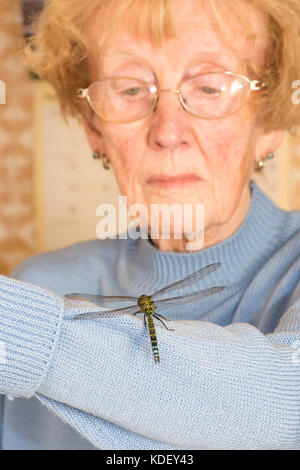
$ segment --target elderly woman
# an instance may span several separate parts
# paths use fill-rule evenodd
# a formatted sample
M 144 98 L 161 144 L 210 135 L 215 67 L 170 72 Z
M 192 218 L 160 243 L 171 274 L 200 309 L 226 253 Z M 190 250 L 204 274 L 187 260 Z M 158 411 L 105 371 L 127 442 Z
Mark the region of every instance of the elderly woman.
M 102 157 L 105 168 L 111 168 L 129 205 L 141 203 L 148 213 L 148 236 L 89 241 L 34 257 L 21 264 L 9 278 L 1 277 L 1 321 L 0 338 L 6 352 L 0 374 L 3 399 L 3 449 L 300 449 L 300 213 L 280 210 L 251 179 L 254 169 L 261 169 L 282 142 L 283 133 L 300 124 L 299 110 L 292 100 L 292 83 L 300 77 L 300 0 L 86 0 L 48 0 L 26 54 L 32 69 L 56 88 L 64 116 L 77 116 L 83 124 L 94 157 Z M 117 313 L 96 318 L 81 314 L 99 313 L 99 305 L 62 298 L 71 292 L 134 297 L 153 292 L 215 262 L 222 265 L 199 283 L 185 289 L 185 294 L 214 286 L 227 286 L 216 294 L 191 303 L 175 305 L 167 313 L 170 329 L 156 327 L 160 364 L 153 363 L 149 335 L 140 317 Z M 204 206 L 203 244 L 199 242 L 195 212 L 190 220 L 190 231 L 179 238 L 175 228 L 176 217 L 171 218 L 169 238 L 165 237 L 161 223 L 153 236 L 150 214 L 154 204 Z M 192 233 L 197 249 L 186 248 Z

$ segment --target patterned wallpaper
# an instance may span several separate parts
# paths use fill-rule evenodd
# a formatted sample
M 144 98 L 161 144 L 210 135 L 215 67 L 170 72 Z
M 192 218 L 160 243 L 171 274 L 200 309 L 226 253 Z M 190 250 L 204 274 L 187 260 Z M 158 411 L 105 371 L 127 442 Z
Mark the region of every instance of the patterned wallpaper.
M 31 131 L 32 105 L 32 85 L 27 72 L 17 59 L 17 51 L 22 45 L 22 18 L 19 0 L 1 0 L 0 29 L 0 80 L 6 84 L 6 104 L 0 104 L 0 237 L 0 274 L 7 274 L 20 262 L 35 251 L 34 232 L 33 189 L 32 166 L 32 135 Z
M 294 139 L 291 139 L 291 150 L 292 166 L 291 170 L 292 174 L 292 205 L 291 209 L 296 209 L 300 210 L 300 137 L 298 140 Z M 299 114 L 300 112 L 300 103 L 299 106 Z

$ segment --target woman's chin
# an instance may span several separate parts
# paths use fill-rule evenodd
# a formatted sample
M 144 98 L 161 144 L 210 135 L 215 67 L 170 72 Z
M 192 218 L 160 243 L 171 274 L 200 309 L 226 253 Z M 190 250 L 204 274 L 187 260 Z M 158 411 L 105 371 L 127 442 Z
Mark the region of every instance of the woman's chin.
M 148 185 L 147 186 L 145 193 L 147 195 L 147 199 L 156 204 L 162 203 L 179 204 L 188 204 L 203 203 L 201 196 L 201 192 L 204 197 L 204 181 L 195 181 L 187 183 L 170 184 L 168 182 L 160 184 Z

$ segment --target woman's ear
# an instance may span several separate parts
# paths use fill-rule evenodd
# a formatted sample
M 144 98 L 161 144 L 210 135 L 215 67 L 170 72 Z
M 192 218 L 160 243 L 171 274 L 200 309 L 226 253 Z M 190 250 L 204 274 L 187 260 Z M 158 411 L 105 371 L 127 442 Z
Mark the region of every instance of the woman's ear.
M 285 135 L 285 131 L 283 130 L 275 130 L 277 131 L 273 131 L 271 138 L 271 147 L 273 150 L 273 152 L 277 151 L 278 149 L 281 145 L 283 141 Z
M 265 158 L 268 155 L 276 152 L 281 145 L 284 139 L 285 131 L 283 130 L 274 130 L 262 135 L 258 141 L 257 149 L 257 153 L 255 157 L 257 164 L 261 158 Z
M 82 103 L 81 113 L 82 115 L 82 122 L 85 133 L 91 149 L 93 152 L 97 150 L 100 152 L 104 151 L 103 146 L 103 136 L 101 132 L 95 123 L 96 117 L 95 113 L 87 103 Z

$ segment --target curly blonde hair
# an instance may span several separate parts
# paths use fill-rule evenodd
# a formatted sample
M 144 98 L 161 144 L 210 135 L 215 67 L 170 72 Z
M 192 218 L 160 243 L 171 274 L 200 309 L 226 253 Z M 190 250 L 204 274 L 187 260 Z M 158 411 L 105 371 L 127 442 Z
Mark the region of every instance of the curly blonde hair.
M 124 26 L 124 17 L 129 18 L 137 38 L 152 40 L 158 46 L 166 39 L 177 38 L 173 22 L 174 0 L 46 0 L 45 6 L 41 14 L 33 19 L 33 29 L 34 33 L 25 46 L 23 51 L 30 69 L 41 78 L 49 82 L 56 90 L 64 119 L 71 116 L 80 120 L 81 116 L 79 101 L 76 95 L 76 89 L 90 86 L 88 63 L 88 46 L 85 28 L 98 9 L 102 9 L 101 17 L 104 25 L 110 25 L 101 30 L 103 48 L 110 37 Z M 264 130 L 283 129 L 294 135 L 298 134 L 300 127 L 300 114 L 298 106 L 292 102 L 293 83 L 300 78 L 300 0 L 244 0 L 260 11 L 265 20 L 268 33 L 263 67 L 259 68 L 252 62 L 248 73 L 255 72 L 256 76 L 268 81 L 268 87 L 259 94 L 259 103 L 258 118 Z M 225 35 L 227 22 L 224 15 L 235 15 L 242 27 L 251 37 L 255 37 L 255 33 L 245 17 L 240 13 L 236 0 L 206 0 L 215 15 L 220 31 Z

